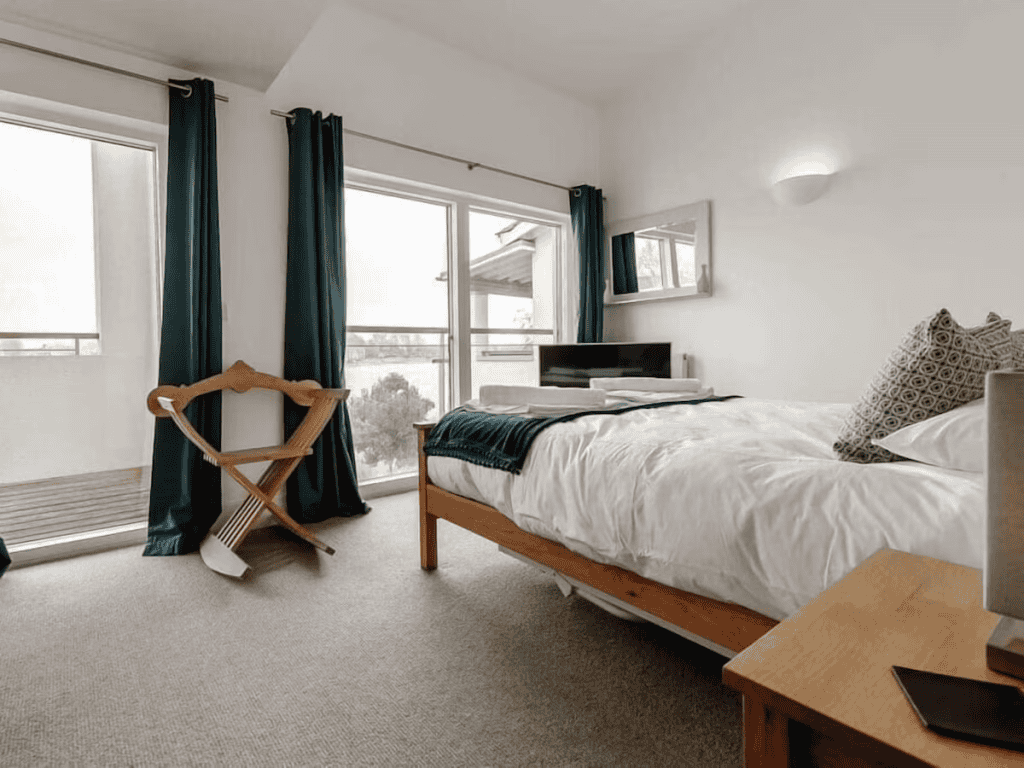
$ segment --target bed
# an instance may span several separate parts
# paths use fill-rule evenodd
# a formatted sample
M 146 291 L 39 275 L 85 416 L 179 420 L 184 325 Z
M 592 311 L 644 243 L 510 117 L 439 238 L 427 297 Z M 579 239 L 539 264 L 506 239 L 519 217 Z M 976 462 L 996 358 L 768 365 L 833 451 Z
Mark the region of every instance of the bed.
M 594 590 L 612 605 L 627 609 L 731 658 L 883 546 L 980 568 L 982 554 L 983 492 L 979 474 L 909 462 L 862 464 L 837 461 L 830 445 L 851 406 L 741 399 L 722 402 L 688 403 L 620 414 L 596 414 L 552 426 L 537 436 L 518 475 L 445 456 L 426 456 L 421 449 L 434 425 L 420 423 L 420 527 L 422 568 L 437 567 L 436 523 L 439 518 L 455 523 L 558 575 L 575 586 Z
M 554 424 L 537 435 L 518 473 L 423 451 L 434 424 L 418 424 L 421 567 L 437 568 L 436 521 L 443 519 L 486 537 L 504 550 L 553 573 L 560 582 L 662 626 L 731 658 L 884 546 L 975 568 L 982 567 L 985 532 L 983 474 L 968 462 L 925 456 L 910 462 L 913 451 L 895 439 L 946 450 L 953 432 L 976 464 L 982 454 L 983 375 L 1000 364 L 982 345 L 963 351 L 974 329 L 955 328 L 960 361 L 973 356 L 970 388 L 956 375 L 957 391 L 928 411 L 915 407 L 897 424 L 891 414 L 903 411 L 878 394 L 906 399 L 909 386 L 891 387 L 894 374 L 917 386 L 916 354 L 932 366 L 937 344 L 950 344 L 952 321 L 944 310 L 915 328 L 870 386 L 871 398 L 852 404 L 774 401 L 751 398 L 665 405 L 617 414 L 597 413 Z M 851 454 L 875 452 L 872 459 L 841 461 L 836 452 L 844 432 L 870 421 L 869 408 L 883 408 L 887 427 L 872 426 L 881 442 L 863 436 L 843 444 Z M 925 385 L 935 388 L 934 374 Z

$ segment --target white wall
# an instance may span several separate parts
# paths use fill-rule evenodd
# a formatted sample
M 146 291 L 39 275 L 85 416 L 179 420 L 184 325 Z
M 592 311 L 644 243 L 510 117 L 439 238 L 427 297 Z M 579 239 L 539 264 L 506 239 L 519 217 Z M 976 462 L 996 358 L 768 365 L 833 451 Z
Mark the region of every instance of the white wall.
M 321 18 L 267 94 L 219 81 L 216 90 L 231 100 L 217 103 L 218 157 L 224 320 L 224 365 L 241 358 L 258 369 L 279 375 L 283 369 L 284 284 L 287 230 L 287 137 L 285 120 L 269 112 L 302 107 L 343 115 L 346 127 L 568 185 L 598 182 L 597 114 L 593 109 L 357 10 L 338 5 Z M 0 45 L 0 65 L 6 90 L 80 107 L 95 119 L 128 121 L 166 132 L 167 94 L 160 87 Z M 357 138 L 345 137 L 346 164 L 360 168 L 564 212 L 568 210 L 568 193 Z M 280 439 L 280 405 L 275 396 L 256 394 L 258 408 L 241 407 L 243 395 L 225 394 L 224 445 L 227 449 L 269 444 Z M 1 36 L 161 78 L 195 76 L 157 64 L 7 24 L 0 24 Z M 240 494 L 226 481 L 225 494 L 234 501 Z M 140 401 L 138 419 L 152 419 Z
M 568 186 L 598 181 L 597 112 L 592 108 L 404 28 L 341 3 L 327 9 L 266 94 L 270 103 L 283 112 L 297 106 L 342 115 L 347 128 Z M 567 192 L 480 170 L 470 171 L 463 165 L 348 135 L 345 139 L 346 165 L 567 213 Z
M 905 331 L 943 306 L 965 325 L 977 324 L 992 309 L 1024 325 L 1024 102 L 1019 95 L 1024 52 L 1018 40 L 1024 25 L 1024 4 L 994 0 L 891 3 L 885 0 L 775 0 L 751 6 L 748 13 L 681 59 L 667 61 L 640 89 L 601 112 L 601 166 L 610 218 L 627 218 L 703 199 L 711 199 L 714 297 L 608 308 L 605 339 L 671 340 L 676 350 L 693 354 L 693 372 L 721 392 L 776 398 L 850 402 L 856 399 Z M 826 196 L 804 207 L 780 208 L 769 198 L 768 182 L 779 163 L 807 149 L 824 149 L 836 159 L 840 170 Z

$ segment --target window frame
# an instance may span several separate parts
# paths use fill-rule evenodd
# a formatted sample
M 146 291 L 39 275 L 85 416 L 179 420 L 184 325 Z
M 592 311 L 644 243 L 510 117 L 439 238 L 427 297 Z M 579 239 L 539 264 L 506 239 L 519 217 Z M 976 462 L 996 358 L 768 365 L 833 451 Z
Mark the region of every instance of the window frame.
M 160 123 L 0 89 L 0 120 L 11 124 L 61 133 L 100 142 L 135 148 L 153 152 L 152 186 L 147 185 L 151 201 L 152 250 L 147 252 L 147 258 L 153 258 L 149 300 L 153 310 L 152 350 L 158 350 L 162 315 L 165 246 L 166 174 L 168 151 L 168 127 L 166 121 Z M 143 520 L 94 532 L 73 534 L 51 538 L 11 548 L 12 568 L 63 558 L 145 543 L 148 522 Z M 101 346 L 97 355 L 3 356 L 3 365 L 8 368 L 38 371 L 100 365 L 102 359 L 113 356 Z M 97 336 L 103 338 L 103 282 L 97 273 Z M 95 265 L 98 272 L 103 268 L 103 254 L 97 243 Z M 94 205 L 94 223 L 100 208 Z M 98 236 L 99 228 L 94 226 L 94 238 Z
M 470 212 L 515 218 L 558 228 L 553 279 L 554 324 L 553 337 L 555 343 L 563 343 L 575 331 L 564 327 L 568 301 L 566 276 L 568 269 L 570 219 L 569 214 L 368 171 L 345 166 L 345 186 L 365 191 L 392 195 L 446 206 L 448 211 L 448 272 L 449 276 L 448 351 L 451 370 L 447 403 L 462 404 L 471 398 L 472 334 L 485 329 L 471 329 L 470 316 L 469 266 L 470 262 L 469 223 Z

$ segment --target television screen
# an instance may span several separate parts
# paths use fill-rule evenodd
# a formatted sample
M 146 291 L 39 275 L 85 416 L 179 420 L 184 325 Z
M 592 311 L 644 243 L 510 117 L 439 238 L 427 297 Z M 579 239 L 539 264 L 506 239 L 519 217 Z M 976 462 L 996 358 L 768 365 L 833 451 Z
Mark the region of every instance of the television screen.
M 591 378 L 623 376 L 669 378 L 671 374 L 670 361 L 671 343 L 608 343 L 539 345 L 539 382 L 541 386 L 588 387 Z

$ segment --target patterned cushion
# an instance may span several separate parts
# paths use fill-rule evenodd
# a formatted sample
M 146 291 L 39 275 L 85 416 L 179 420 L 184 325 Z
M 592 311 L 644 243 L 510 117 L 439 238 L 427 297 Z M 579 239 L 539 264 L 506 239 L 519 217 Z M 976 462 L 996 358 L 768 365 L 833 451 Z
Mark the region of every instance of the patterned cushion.
M 999 357 L 1000 368 L 1009 368 L 1014 367 L 1015 353 L 1014 341 L 1010 331 L 1011 321 L 1002 318 L 994 312 L 989 312 L 984 325 L 967 329 L 968 333 L 991 349 Z
M 903 427 L 940 414 L 983 396 L 985 373 L 999 367 L 999 358 L 993 350 L 957 323 L 946 309 L 919 323 L 903 340 L 872 380 L 867 391 L 853 407 L 833 445 L 840 459 L 862 463 L 897 461 L 903 458 L 871 443 Z
M 1013 369 L 1019 371 L 1024 371 L 1024 329 L 1019 329 L 1010 333 L 1012 354 L 1011 363 Z

